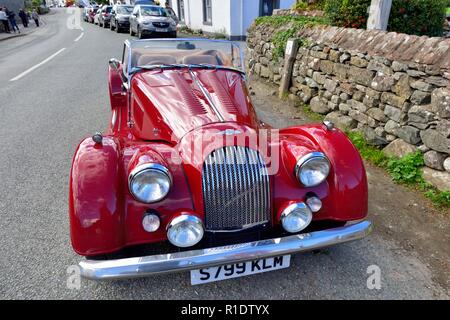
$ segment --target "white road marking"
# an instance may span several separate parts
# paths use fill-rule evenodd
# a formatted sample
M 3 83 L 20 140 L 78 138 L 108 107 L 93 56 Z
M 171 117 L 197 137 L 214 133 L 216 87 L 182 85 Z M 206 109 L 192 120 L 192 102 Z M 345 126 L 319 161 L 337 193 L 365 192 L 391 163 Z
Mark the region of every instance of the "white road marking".
M 10 81 L 14 81 L 18 80 L 34 70 L 46 63 L 65 50 L 67 48 L 62 48 L 62 49 L 53 54 L 49 57 L 41 62 L 30 68 L 25 71 L 17 76 L 9 80 Z
M 84 35 L 84 32 L 82 32 L 79 37 L 78 37 L 73 41 L 75 42 L 79 41 Z

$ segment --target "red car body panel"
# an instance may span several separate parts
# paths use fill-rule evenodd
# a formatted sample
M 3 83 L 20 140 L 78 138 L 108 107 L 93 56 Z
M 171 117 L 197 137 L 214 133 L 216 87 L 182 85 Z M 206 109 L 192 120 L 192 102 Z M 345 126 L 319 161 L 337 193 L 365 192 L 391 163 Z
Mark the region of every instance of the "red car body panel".
M 272 225 L 280 224 L 281 210 L 294 201 L 304 201 L 308 193 L 314 193 L 322 200 L 323 208 L 314 215 L 314 220 L 325 220 L 346 221 L 363 219 L 367 214 L 367 182 L 364 167 L 358 152 L 345 135 L 338 129 L 329 130 L 322 125 L 305 125 L 276 130 L 258 121 L 243 78 L 240 73 L 228 70 L 195 70 L 195 77 L 206 90 L 214 103 L 214 108 L 188 69 L 155 70 L 139 72 L 132 79 L 130 89 L 124 92 L 119 72 L 109 68 L 109 87 L 112 111 L 111 122 L 101 144 L 97 144 L 89 137 L 81 142 L 74 156 L 70 179 L 69 207 L 72 245 L 77 253 L 88 256 L 112 252 L 131 245 L 167 241 L 165 226 L 177 215 L 188 213 L 204 218 L 202 187 L 202 167 L 204 158 L 213 150 L 228 145 L 249 146 L 249 141 L 241 136 L 261 137 L 267 133 L 268 138 L 257 140 L 257 148 L 265 159 L 268 149 L 281 155 L 278 167 L 270 177 L 272 197 L 271 201 Z M 128 175 L 138 164 L 156 162 L 168 167 L 173 179 L 173 187 L 165 199 L 153 204 L 145 204 L 135 200 L 128 188 Z M 318 186 L 310 188 L 302 187 L 294 175 L 296 160 L 313 151 L 322 151 L 331 162 L 331 171 L 326 181 Z M 152 233 L 145 232 L 142 226 L 142 217 L 147 210 L 157 210 L 161 220 L 161 229 Z

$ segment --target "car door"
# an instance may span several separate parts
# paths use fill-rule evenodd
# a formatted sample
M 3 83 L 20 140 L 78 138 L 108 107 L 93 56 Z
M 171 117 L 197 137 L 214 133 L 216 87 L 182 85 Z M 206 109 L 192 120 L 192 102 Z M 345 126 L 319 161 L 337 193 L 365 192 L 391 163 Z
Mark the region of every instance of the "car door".
M 135 6 L 131 15 L 129 19 L 130 23 L 130 28 L 132 31 L 136 31 L 137 29 L 136 25 L 137 23 L 137 15 L 139 7 Z
M 168 14 L 168 16 L 174 20 L 177 25 L 179 24 L 179 20 L 177 16 L 173 10 L 174 9 L 168 8 L 166 8 L 166 10 Z

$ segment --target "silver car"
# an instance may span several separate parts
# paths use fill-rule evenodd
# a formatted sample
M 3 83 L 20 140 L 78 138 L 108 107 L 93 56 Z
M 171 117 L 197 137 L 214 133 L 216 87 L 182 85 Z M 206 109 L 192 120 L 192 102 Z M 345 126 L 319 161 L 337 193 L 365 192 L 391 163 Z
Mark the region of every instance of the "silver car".
M 139 39 L 143 38 L 150 35 L 162 35 L 166 37 L 172 37 L 176 38 L 177 34 L 177 25 L 173 18 L 169 15 L 165 9 L 161 7 L 152 5 L 136 5 L 130 18 L 130 35 L 137 35 Z

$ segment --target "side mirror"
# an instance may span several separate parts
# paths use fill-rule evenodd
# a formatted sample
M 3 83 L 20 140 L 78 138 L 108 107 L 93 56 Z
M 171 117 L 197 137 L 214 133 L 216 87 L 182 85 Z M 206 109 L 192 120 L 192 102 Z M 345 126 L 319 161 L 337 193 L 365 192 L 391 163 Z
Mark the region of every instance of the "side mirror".
M 114 58 L 111 58 L 109 61 L 109 66 L 115 70 L 118 71 L 121 63 L 118 59 Z

